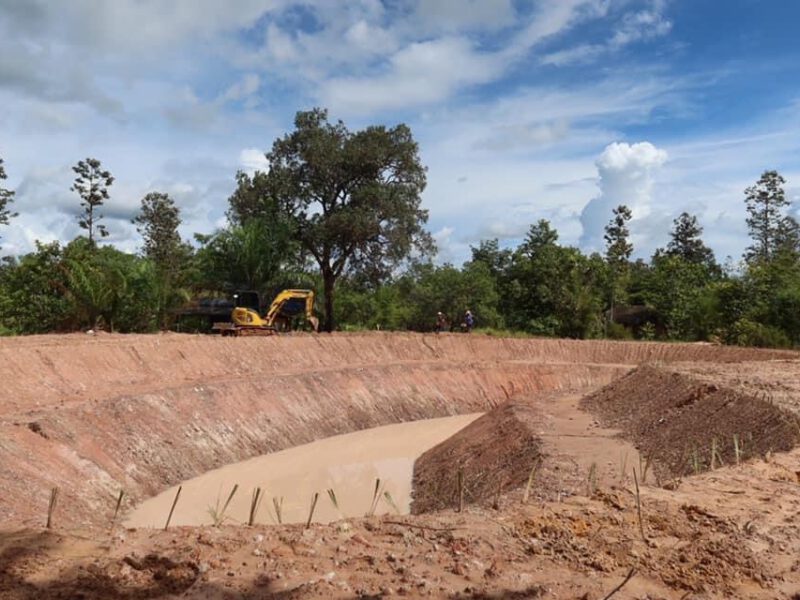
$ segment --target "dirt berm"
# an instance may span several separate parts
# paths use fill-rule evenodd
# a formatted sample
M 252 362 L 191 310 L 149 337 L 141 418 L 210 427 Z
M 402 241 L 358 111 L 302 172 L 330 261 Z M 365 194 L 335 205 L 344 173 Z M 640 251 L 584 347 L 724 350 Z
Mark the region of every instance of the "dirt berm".
M 742 387 L 735 389 L 682 371 L 679 364 L 673 368 L 644 365 L 587 397 L 581 403 L 583 408 L 599 416 L 604 425 L 621 430 L 623 436 L 635 443 L 641 454 L 653 463 L 657 473 L 664 477 L 684 476 L 779 451 L 788 451 L 800 442 L 800 419 L 795 411 L 785 408 L 781 402 Z
M 87 335 L 43 336 L 0 340 L 0 491 L 0 522 L 5 527 L 42 524 L 51 487 L 60 488 L 59 523 L 63 526 L 107 525 L 120 489 L 125 490 L 125 507 L 179 482 L 225 464 L 337 434 L 398 422 L 488 410 L 513 397 L 540 392 L 598 389 L 646 361 L 759 361 L 796 356 L 790 353 L 686 344 L 661 344 L 502 339 L 481 336 L 397 334 L 305 335 L 242 339 L 170 334 L 162 335 Z
M 542 442 L 535 433 L 540 418 L 539 411 L 531 403 L 509 402 L 484 415 L 453 436 L 421 455 L 414 464 L 413 486 L 414 492 L 410 512 L 416 514 L 460 506 L 462 488 L 464 504 L 486 500 L 523 485 L 531 468 L 541 458 Z

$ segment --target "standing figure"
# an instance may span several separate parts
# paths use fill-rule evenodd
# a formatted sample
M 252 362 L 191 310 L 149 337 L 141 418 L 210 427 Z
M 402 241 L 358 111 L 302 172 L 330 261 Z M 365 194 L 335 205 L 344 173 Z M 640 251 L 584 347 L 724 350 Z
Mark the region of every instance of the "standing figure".
M 470 333 L 474 326 L 474 317 L 470 310 L 466 310 L 464 320 L 464 328 L 467 333 Z
M 437 334 L 443 331 L 447 331 L 447 319 L 441 311 L 437 313 L 436 326 L 436 332 Z

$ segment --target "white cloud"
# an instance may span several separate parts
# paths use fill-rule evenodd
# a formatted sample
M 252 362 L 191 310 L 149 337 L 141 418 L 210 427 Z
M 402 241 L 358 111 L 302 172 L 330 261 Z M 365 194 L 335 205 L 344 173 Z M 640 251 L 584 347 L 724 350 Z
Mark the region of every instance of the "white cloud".
M 603 243 L 604 228 L 612 216 L 612 210 L 621 204 L 630 207 L 634 220 L 649 216 L 653 194 L 654 173 L 662 167 L 667 160 L 667 153 L 647 141 L 633 144 L 622 143 L 613 143 L 607 146 L 596 162 L 600 195 L 589 201 L 583 209 L 580 216 L 583 231 L 580 242 L 582 247 L 593 250 L 601 250 Z
M 650 40 L 667 35 L 672 30 L 672 22 L 663 15 L 664 6 L 662 0 L 655 0 L 649 9 L 625 13 L 617 27 L 607 39 L 598 43 L 585 43 L 569 48 L 565 48 L 544 54 L 541 59 L 541 64 L 560 66 L 577 63 L 585 63 L 590 62 L 610 53 L 619 51 L 633 43 Z
M 414 20 L 423 31 L 433 32 L 442 31 L 462 31 L 466 29 L 495 30 L 511 25 L 517 15 L 511 0 L 442 0 L 438 1 L 422 0 L 417 0 L 413 16 Z
M 269 163 L 263 151 L 257 148 L 246 148 L 241 151 L 239 157 L 239 162 L 244 171 L 251 175 L 256 171 L 267 172 L 269 169 Z
M 496 77 L 499 65 L 493 57 L 477 52 L 467 38 L 442 38 L 431 41 L 415 43 L 404 48 L 391 57 L 389 71 L 382 76 L 361 78 L 357 77 L 334 78 L 322 84 L 320 94 L 323 103 L 337 111 L 347 113 L 373 112 L 377 110 L 396 110 L 446 100 L 459 86 L 489 82 Z

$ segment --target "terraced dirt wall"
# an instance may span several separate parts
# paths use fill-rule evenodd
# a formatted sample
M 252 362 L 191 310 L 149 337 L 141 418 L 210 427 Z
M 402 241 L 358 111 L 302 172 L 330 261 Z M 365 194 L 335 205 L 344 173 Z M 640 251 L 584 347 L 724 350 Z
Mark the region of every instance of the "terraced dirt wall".
M 135 502 L 180 481 L 219 466 L 332 435 L 390 423 L 487 410 L 515 396 L 555 390 L 591 390 L 609 383 L 642 362 L 683 360 L 726 362 L 794 357 L 788 353 L 682 344 L 659 344 L 503 339 L 478 336 L 395 334 L 330 335 L 237 339 L 170 334 L 149 336 L 83 335 L 33 337 L 0 340 L 0 377 L 5 384 L 0 392 L 0 527 L 40 524 L 45 516 L 49 489 L 57 485 L 61 493 L 59 520 L 63 526 L 107 525 L 118 490 L 125 489 L 128 502 Z

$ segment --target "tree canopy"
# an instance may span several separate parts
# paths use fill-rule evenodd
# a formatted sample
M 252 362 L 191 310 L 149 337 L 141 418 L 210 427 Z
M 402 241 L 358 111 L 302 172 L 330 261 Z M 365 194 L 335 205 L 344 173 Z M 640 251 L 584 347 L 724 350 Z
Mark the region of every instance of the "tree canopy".
M 13 202 L 15 193 L 11 190 L 7 189 L 1 185 L 3 181 L 7 179 L 7 175 L 5 171 L 3 158 L 0 158 L 0 225 L 7 225 L 12 218 L 18 215 L 10 209 L 9 205 Z
M 80 228 L 87 230 L 90 243 L 95 243 L 95 231 L 102 237 L 107 237 L 109 233 L 105 225 L 99 222 L 104 216 L 95 212 L 109 199 L 108 189 L 114 182 L 114 178 L 109 171 L 103 169 L 100 161 L 94 158 L 89 158 L 79 161 L 72 169 L 76 175 L 72 188 L 81 198 L 81 205 L 84 210 L 78 221 Z
M 402 124 L 393 127 L 373 126 L 352 133 L 341 121 L 330 123 L 325 109 L 297 112 L 294 131 L 275 141 L 266 157 L 270 166 L 269 173 L 255 177 L 262 180 L 266 193 L 256 198 L 247 187 L 255 182 L 243 176 L 230 208 L 240 222 L 262 213 L 264 205 L 274 200 L 280 212 L 289 218 L 294 238 L 318 265 L 323 282 L 325 305 L 324 328 L 330 332 L 334 327 L 334 303 L 335 283 L 347 269 L 369 273 L 375 281 L 387 277 L 397 265 L 415 253 L 424 254 L 432 251 L 433 241 L 424 227 L 428 214 L 421 206 L 420 195 L 426 184 L 425 169 L 419 159 L 418 147 L 408 127 Z

